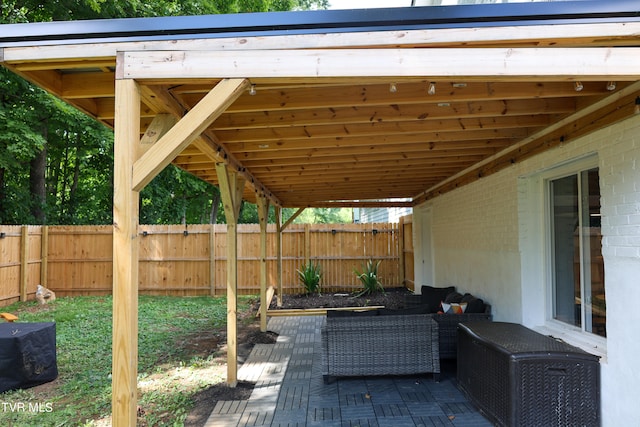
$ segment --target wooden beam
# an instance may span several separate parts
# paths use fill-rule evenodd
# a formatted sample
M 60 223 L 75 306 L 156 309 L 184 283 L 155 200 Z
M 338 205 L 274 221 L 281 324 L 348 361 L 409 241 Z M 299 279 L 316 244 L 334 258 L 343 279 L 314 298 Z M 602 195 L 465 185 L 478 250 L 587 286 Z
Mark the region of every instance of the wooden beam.
M 275 206 L 276 230 L 276 243 L 277 259 L 276 270 L 277 292 L 277 306 L 280 307 L 282 306 L 282 269 L 283 271 L 282 262 L 282 234 L 283 230 L 282 223 L 282 208 L 279 206 Z
M 413 144 L 423 148 L 426 142 L 430 150 L 468 149 L 488 144 L 492 141 L 510 143 L 508 142 L 526 134 L 526 130 L 513 131 L 519 127 L 515 121 L 512 128 L 484 129 L 477 129 L 472 132 L 463 130 L 442 132 L 433 130 L 420 133 L 416 132 L 384 134 L 366 134 L 362 136 L 345 135 L 340 137 L 325 137 L 301 138 L 254 141 L 249 141 L 241 143 L 229 143 L 225 142 L 230 151 L 237 152 L 239 157 L 247 153 L 257 152 L 261 153 L 270 152 L 274 155 L 281 156 L 287 156 L 287 151 L 306 149 L 310 151 L 318 149 L 333 149 L 337 151 L 358 147 L 364 152 L 368 147 L 378 145 L 398 147 L 396 151 L 400 151 L 403 145 L 409 146 Z M 176 158 L 177 162 L 181 157 L 189 159 L 189 163 L 208 163 L 212 160 L 201 154 L 188 154 L 184 152 Z M 424 123 L 423 127 L 430 127 L 429 123 Z M 303 165 L 297 164 L 298 169 Z
M 363 208 L 384 208 L 407 207 L 413 207 L 413 202 L 409 201 L 360 201 L 354 200 L 356 201 L 335 201 L 321 202 L 306 206 L 309 208 L 356 208 L 354 207 Z M 285 206 L 289 208 L 293 206 Z
M 262 332 L 266 332 L 267 328 L 267 313 L 268 305 L 266 292 L 267 290 L 267 228 L 269 205 L 268 199 L 264 194 L 260 194 L 256 199 L 257 203 L 260 228 L 260 307 L 260 328 Z
M 218 162 L 223 162 L 238 170 L 248 183 L 253 186 L 256 192 L 264 192 L 273 204 L 279 204 L 279 202 L 252 174 L 248 172 L 232 154 L 221 144 L 217 140 L 214 134 L 210 130 L 205 130 L 199 137 L 194 140 L 191 147 L 197 147 L 210 164 Z M 140 89 L 143 102 L 156 112 L 170 114 L 177 118 L 181 118 L 189 108 L 176 99 L 165 85 L 159 85 L 157 86 L 142 86 Z M 201 99 L 195 102 L 189 105 L 197 105 Z M 217 84 L 221 81 L 219 79 L 211 84 Z M 212 165 L 211 169 L 216 169 Z
M 401 105 L 395 103 L 395 96 L 386 99 L 394 105 L 365 106 L 354 108 L 356 106 L 296 110 L 290 109 L 281 109 L 265 114 L 265 110 L 247 113 L 225 113 L 215 123 L 216 131 L 225 130 L 266 128 L 271 129 L 281 127 L 362 123 L 369 124 L 373 121 L 399 123 L 448 119 L 496 117 L 568 113 L 575 111 L 576 103 L 574 98 L 560 98 L 474 101 L 470 102 L 431 102 L 425 95 L 426 84 L 415 88 L 417 92 L 424 94 L 420 103 Z M 451 89 L 450 85 L 446 84 L 445 90 L 450 93 Z M 602 84 L 601 91 L 607 91 Z
M 379 137 L 384 134 L 388 138 L 393 138 L 397 135 L 422 133 L 426 128 L 431 130 L 430 134 L 434 133 L 436 129 L 438 133 L 452 132 L 457 133 L 463 130 L 493 131 L 496 137 L 500 136 L 499 130 L 504 130 L 504 137 L 508 137 L 508 132 L 514 132 L 512 128 L 539 127 L 548 125 L 553 122 L 550 115 L 528 115 L 520 116 L 485 118 L 476 119 L 466 118 L 458 120 L 454 119 L 448 119 L 433 121 L 418 120 L 400 123 L 388 122 L 364 124 L 358 123 L 343 125 L 337 123 L 330 125 L 314 125 L 299 127 L 264 129 L 241 129 L 233 131 L 220 131 L 216 134 L 227 144 L 237 142 L 242 143 L 250 141 L 266 141 L 268 146 L 269 142 L 291 139 L 298 140 L 302 139 L 329 138 L 347 138 L 351 135 L 364 136 Z M 520 133 L 527 131 L 523 129 Z M 465 139 L 471 137 L 466 135 Z M 518 137 L 517 133 L 514 137 Z
M 116 85 L 116 104 L 114 146 L 113 248 L 113 338 L 112 371 L 112 426 L 117 427 L 128 427 L 136 425 L 137 415 L 138 326 L 138 219 L 139 193 L 133 189 L 132 171 L 140 138 L 140 96 L 136 82 L 132 80 L 117 80 Z
M 301 207 L 296 210 L 287 220 L 280 228 L 281 231 L 284 231 L 300 214 L 307 208 L 305 207 Z
M 453 85 L 459 79 L 450 79 L 446 82 L 438 82 L 436 93 L 425 99 L 429 81 L 429 76 L 422 76 L 418 80 L 405 83 L 397 82 L 397 92 L 390 95 L 389 88 L 389 81 L 369 83 L 363 81 L 355 82 L 349 80 L 329 86 L 321 78 L 298 87 L 291 83 L 287 86 L 275 89 L 270 86 L 260 89 L 255 97 L 242 97 L 226 111 L 233 114 L 269 112 L 269 116 L 273 115 L 272 111 L 308 109 L 319 111 L 326 109 L 381 106 L 396 105 L 409 105 L 448 102 L 452 104 L 487 101 L 521 100 L 535 98 L 541 99 L 558 98 L 587 97 L 604 94 L 606 89 L 601 82 L 583 82 L 583 91 L 576 92 L 572 81 L 540 82 L 533 78 L 528 81 L 509 82 L 497 81 L 493 78 L 487 78 L 487 82 L 464 82 L 464 86 Z M 191 93 L 183 96 L 184 101 L 194 105 L 207 92 L 203 89 L 203 93 Z
M 114 73 L 96 72 L 91 73 L 69 73 L 61 75 L 62 90 L 60 96 L 66 99 L 87 98 L 93 98 L 114 97 Z
M 187 146 L 197 138 L 242 92 L 249 83 L 244 79 L 224 79 L 206 95 L 204 99 L 192 109 L 134 164 L 133 182 L 135 191 L 139 191 L 143 188 Z
M 640 64 L 640 48 L 629 47 L 617 48 L 477 48 L 455 49 L 446 48 L 422 49 L 333 49 L 238 51 L 143 51 L 125 52 L 121 71 L 124 78 L 151 79 L 228 77 L 233 78 L 318 78 L 375 76 L 380 77 L 413 77 L 420 75 L 433 77 L 454 77 L 467 80 L 492 78 L 506 81 L 535 76 L 539 80 L 576 79 L 578 75 L 581 81 L 596 80 L 636 81 Z
M 223 163 L 217 163 L 216 168 L 227 225 L 227 384 L 233 387 L 237 385 L 237 289 L 238 274 L 237 269 L 237 222 L 241 204 L 245 180 L 234 171 L 230 169 Z
M 138 159 L 159 140 L 176 124 L 177 120 L 172 114 L 163 113 L 155 116 L 153 120 L 142 137 L 139 146 L 140 150 L 137 157 Z

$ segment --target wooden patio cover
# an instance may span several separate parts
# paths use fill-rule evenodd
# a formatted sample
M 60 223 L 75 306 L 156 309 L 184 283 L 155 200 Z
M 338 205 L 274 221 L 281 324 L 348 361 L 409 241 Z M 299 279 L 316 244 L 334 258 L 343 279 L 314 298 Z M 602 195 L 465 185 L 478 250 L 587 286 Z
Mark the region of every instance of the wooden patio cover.
M 73 36 L 82 23 L 7 25 L 4 34 L 22 33 L 23 38 L 0 37 L 0 63 L 115 130 L 114 249 L 113 426 L 135 425 L 137 358 L 137 259 L 138 193 L 169 162 L 221 188 L 229 229 L 229 258 L 235 260 L 234 231 L 241 199 L 259 204 L 264 231 L 268 206 L 285 207 L 368 206 L 412 206 L 469 183 L 557 145 L 631 116 L 640 102 L 640 23 L 631 1 L 580 2 L 582 10 L 599 3 L 622 4 L 631 12 L 616 18 L 579 20 L 513 22 L 490 25 L 416 25 L 342 29 L 329 26 L 315 31 L 283 31 L 264 34 L 203 34 L 147 36 L 142 23 L 175 21 L 116 20 L 110 25 L 141 27 L 135 37 L 97 35 Z M 228 262 L 229 383 L 235 382 L 235 263 Z M 429 8 L 414 8 L 410 12 L 417 22 L 430 16 Z M 258 14 L 265 21 L 316 14 L 306 11 L 306 15 Z M 373 21 L 401 10 L 367 11 Z M 344 16 L 325 12 L 314 16 L 331 19 Z M 561 3 L 543 3 L 549 12 Z M 498 9 L 454 9 L 490 12 Z

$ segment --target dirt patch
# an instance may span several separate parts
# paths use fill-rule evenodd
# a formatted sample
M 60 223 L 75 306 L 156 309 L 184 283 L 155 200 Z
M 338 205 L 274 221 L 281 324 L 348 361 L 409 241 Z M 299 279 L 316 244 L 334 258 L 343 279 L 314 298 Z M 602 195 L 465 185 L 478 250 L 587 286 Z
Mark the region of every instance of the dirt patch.
M 241 381 L 234 387 L 230 387 L 225 383 L 220 383 L 202 390 L 193 396 L 194 405 L 184 422 L 185 427 L 203 427 L 218 401 L 248 400 L 255 384 Z M 242 365 L 249 355 L 255 344 L 274 344 L 277 338 L 277 334 L 270 332 L 261 332 L 257 323 L 239 325 L 237 334 L 238 350 L 238 366 Z M 218 331 L 216 337 L 218 341 L 216 346 L 199 346 L 198 351 L 204 354 L 223 350 L 223 346 L 226 342 L 226 332 Z M 200 337 L 201 341 L 211 343 L 214 341 Z M 226 374 L 226 367 L 223 366 L 224 374 Z
M 202 390 L 193 396 L 194 405 L 184 422 L 185 427 L 203 427 L 218 401 L 248 400 L 253 390 L 254 384 L 240 381 L 235 387 L 230 387 L 225 383 L 220 383 Z M 247 359 L 255 344 L 272 344 L 276 342 L 278 335 L 270 331 L 264 332 L 260 331 L 259 321 L 254 318 L 257 308 L 257 303 L 246 313 L 240 314 L 237 335 L 238 368 Z M 226 362 L 226 329 L 224 330 L 212 331 L 209 338 L 205 335 L 198 335 L 198 343 L 195 347 L 196 353 L 203 356 L 223 350 Z M 226 366 L 223 371 L 226 375 Z
M 193 398 L 195 405 L 185 420 L 184 427 L 197 427 L 204 426 L 212 411 L 218 401 L 239 400 L 248 400 L 254 387 L 254 383 L 242 382 L 238 382 L 237 386 L 233 388 L 226 385 L 226 384 L 210 387 L 197 393 Z

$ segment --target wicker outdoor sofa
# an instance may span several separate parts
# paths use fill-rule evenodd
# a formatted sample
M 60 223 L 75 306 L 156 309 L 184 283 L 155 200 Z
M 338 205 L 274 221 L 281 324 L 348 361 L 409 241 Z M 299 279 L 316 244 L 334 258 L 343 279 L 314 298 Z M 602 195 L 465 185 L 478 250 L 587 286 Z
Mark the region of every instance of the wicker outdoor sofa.
M 426 306 L 429 313 L 438 324 L 439 344 L 439 353 L 441 359 L 457 359 L 457 330 L 460 323 L 476 321 L 492 321 L 491 305 L 467 293 L 463 295 L 457 292 L 454 286 L 443 288 L 435 288 L 428 286 L 422 286 L 421 290 L 421 294 L 407 295 L 404 300 L 405 308 L 412 309 Z M 440 302 L 450 302 L 457 301 L 458 303 L 462 301 L 468 301 L 469 305 L 466 312 L 458 314 L 443 313 Z
M 370 315 L 359 315 L 348 317 L 328 317 L 321 330 L 323 354 L 324 379 L 327 383 L 339 376 L 368 376 L 421 374 L 432 373 L 435 380 L 439 380 L 440 366 L 438 332 L 438 325 L 430 314 L 384 314 L 380 312 Z

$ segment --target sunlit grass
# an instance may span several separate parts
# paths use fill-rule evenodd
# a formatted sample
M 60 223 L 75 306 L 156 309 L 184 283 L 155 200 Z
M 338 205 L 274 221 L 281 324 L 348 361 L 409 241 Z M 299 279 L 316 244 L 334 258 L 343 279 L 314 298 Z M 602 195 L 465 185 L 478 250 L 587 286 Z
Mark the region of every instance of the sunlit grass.
M 59 376 L 57 380 L 44 386 L 0 394 L 0 426 L 98 426 L 110 424 L 111 396 L 112 297 L 76 297 L 60 298 L 46 306 L 39 306 L 35 302 L 19 303 L 1 309 L 19 315 L 19 322 L 56 322 L 57 357 Z M 226 374 L 226 358 L 224 354 L 198 354 L 197 346 L 189 345 L 200 335 L 224 330 L 226 322 L 226 302 L 224 298 L 199 297 L 163 297 L 141 296 L 139 300 L 139 371 L 138 380 L 140 416 L 139 425 L 168 426 L 180 425 L 192 407 L 192 395 L 202 389 L 224 381 Z M 11 411 L 19 401 L 26 404 L 40 402 L 46 411 Z M 239 310 L 246 310 L 249 304 L 249 297 L 241 297 Z

